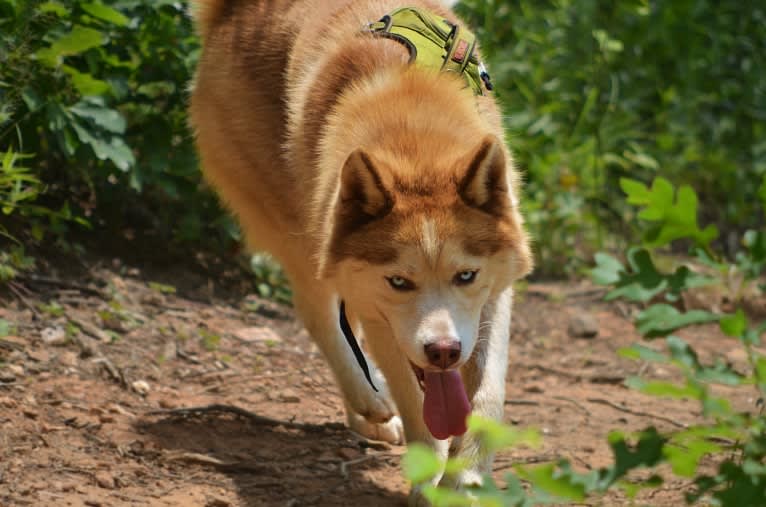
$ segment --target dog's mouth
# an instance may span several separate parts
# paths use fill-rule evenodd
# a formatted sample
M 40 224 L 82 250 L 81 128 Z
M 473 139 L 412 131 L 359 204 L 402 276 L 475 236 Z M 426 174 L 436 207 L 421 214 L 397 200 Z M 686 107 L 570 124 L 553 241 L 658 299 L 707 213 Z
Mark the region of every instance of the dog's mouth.
M 410 360 L 410 365 L 413 371 L 421 391 L 425 392 L 425 373 L 423 369 L 417 366 Z
M 434 437 L 441 440 L 454 436 L 463 435 L 467 429 L 466 420 L 471 411 L 471 407 L 459 370 L 426 371 L 409 361 L 419 386 L 424 393 L 423 410 L 424 421 L 429 430 Z

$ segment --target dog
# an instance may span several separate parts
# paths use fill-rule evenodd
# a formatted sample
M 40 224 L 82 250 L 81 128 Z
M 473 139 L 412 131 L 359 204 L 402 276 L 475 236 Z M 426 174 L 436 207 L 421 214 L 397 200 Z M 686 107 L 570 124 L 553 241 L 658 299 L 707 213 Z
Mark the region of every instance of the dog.
M 465 458 L 470 467 L 458 477 L 442 477 L 440 482 L 455 488 L 480 482 L 482 473 L 491 471 L 492 456 L 481 455 L 478 442 L 465 432 L 468 413 L 499 420 L 503 416 L 513 282 L 532 270 L 530 243 L 518 205 L 520 178 L 504 140 L 501 114 L 472 34 L 445 4 L 430 0 L 408 0 L 404 10 L 398 0 L 197 0 L 194 15 L 204 45 L 191 89 L 190 116 L 205 177 L 239 221 L 249 249 L 269 252 L 281 263 L 292 287 L 294 307 L 327 361 L 343 394 L 349 428 L 367 437 L 395 442 L 424 442 L 441 455 Z M 411 36 L 402 35 L 407 23 L 417 23 Z M 449 46 L 441 56 L 441 41 Z

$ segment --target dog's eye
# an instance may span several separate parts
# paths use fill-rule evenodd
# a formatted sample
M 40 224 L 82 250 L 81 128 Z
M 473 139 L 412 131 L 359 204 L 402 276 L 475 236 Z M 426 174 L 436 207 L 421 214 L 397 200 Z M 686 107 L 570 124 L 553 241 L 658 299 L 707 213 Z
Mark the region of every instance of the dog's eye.
M 387 277 L 388 282 L 392 288 L 398 291 L 410 291 L 415 289 L 415 284 L 411 281 L 405 278 L 398 276 L 393 276 L 391 277 Z
M 457 273 L 453 278 L 453 282 L 457 285 L 469 285 L 475 281 L 478 270 L 465 270 Z

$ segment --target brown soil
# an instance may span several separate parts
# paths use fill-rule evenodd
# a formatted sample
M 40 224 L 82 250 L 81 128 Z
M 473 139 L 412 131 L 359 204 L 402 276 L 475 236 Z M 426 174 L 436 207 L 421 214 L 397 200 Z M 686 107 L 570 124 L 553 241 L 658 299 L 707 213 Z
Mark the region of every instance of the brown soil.
M 224 272 L 211 277 L 177 266 L 151 275 L 114 261 L 75 275 L 49 270 L 47 278 L 26 277 L 0 289 L 0 318 L 12 323 L 11 335 L 0 338 L 0 506 L 91 506 L 403 506 L 409 488 L 399 469 L 404 448 L 366 441 L 345 429 L 341 399 L 321 356 L 290 310 L 254 297 L 230 280 L 239 274 Z M 602 292 L 587 285 L 531 284 L 521 291 L 515 306 L 505 420 L 519 427 L 537 427 L 545 437 L 543 447 L 502 452 L 494 465 L 499 482 L 514 464 L 551 462 L 564 457 L 581 470 L 608 465 L 612 459 L 605 437 L 610 430 L 631 431 L 654 425 L 663 431 L 700 420 L 699 406 L 692 402 L 651 398 L 624 388 L 623 379 L 637 374 L 660 379 L 673 378 L 674 372 L 660 365 L 634 362 L 618 357 L 617 350 L 639 340 L 630 322 L 631 307 L 601 302 Z M 744 362 L 735 341 L 720 336 L 712 325 L 684 334 L 704 357 L 722 351 L 736 367 Z M 679 506 L 689 485 L 671 477 L 660 490 L 643 495 L 642 502 L 663 506 Z M 259 416 L 250 418 L 224 412 L 173 416 L 156 411 L 213 404 L 234 405 Z M 599 335 L 593 339 L 571 338 L 567 330 L 572 318 L 585 312 L 598 319 Z M 755 405 L 753 389 L 741 388 L 728 393 L 736 406 L 744 410 Z M 615 493 L 593 504 L 623 505 L 629 502 Z M 154 283 L 155 279 L 176 287 L 178 292 Z

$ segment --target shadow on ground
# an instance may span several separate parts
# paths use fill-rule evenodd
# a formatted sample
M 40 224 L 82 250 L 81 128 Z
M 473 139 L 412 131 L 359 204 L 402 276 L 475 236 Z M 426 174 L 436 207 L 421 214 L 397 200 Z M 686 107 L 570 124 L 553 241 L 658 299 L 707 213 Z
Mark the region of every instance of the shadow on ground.
M 215 470 L 229 479 L 236 490 L 242 504 L 249 507 L 276 506 L 363 506 L 400 507 L 406 505 L 406 498 L 399 492 L 386 489 L 371 480 L 371 473 L 387 467 L 398 467 L 399 456 L 359 439 L 341 425 L 335 424 L 310 426 L 300 429 L 268 426 L 227 414 L 207 414 L 190 418 L 173 416 L 139 423 L 138 429 L 159 453 L 163 460 L 187 464 L 190 468 L 201 466 Z

